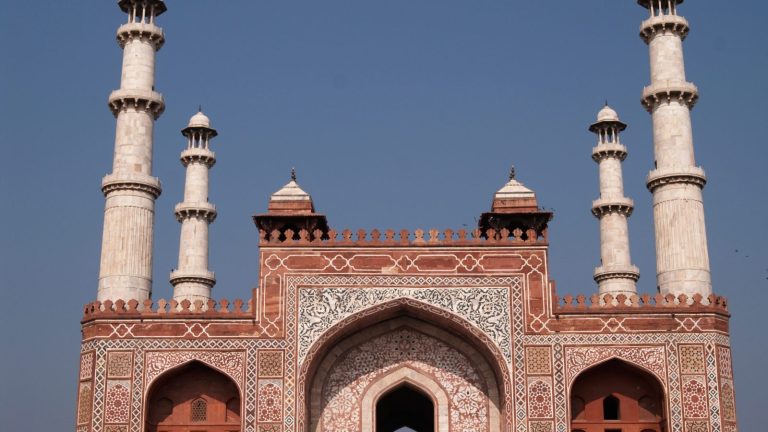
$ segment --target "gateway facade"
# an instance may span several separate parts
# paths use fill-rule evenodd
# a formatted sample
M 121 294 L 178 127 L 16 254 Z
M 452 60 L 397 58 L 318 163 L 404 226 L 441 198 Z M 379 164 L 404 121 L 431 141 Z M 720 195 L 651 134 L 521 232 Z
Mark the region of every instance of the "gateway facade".
M 180 263 L 169 279 L 175 290 L 171 301 L 151 297 L 154 202 L 162 190 L 152 174 L 152 127 L 164 109 L 163 97 L 154 90 L 154 59 L 165 38 L 155 19 L 167 10 L 162 0 L 121 0 L 118 4 L 128 17 L 117 33 L 124 55 L 121 87 L 110 95 L 109 104 L 117 119 L 114 170 L 102 181 L 106 204 L 98 297 L 84 308 L 76 432 L 203 431 L 214 432 L 395 431 L 407 426 L 416 431 L 617 432 L 732 432 L 737 431 L 726 300 L 712 294 L 701 193 L 706 177 L 694 161 L 689 112 L 698 97 L 696 87 L 686 81 L 681 50 L 689 25 L 676 11 L 681 0 L 640 0 L 650 16 L 641 24 L 641 35 L 650 48 L 651 85 L 644 89 L 642 101 L 653 117 L 656 165 L 647 178 L 653 196 L 659 294 L 637 295 L 638 270 L 631 262 L 626 224 L 634 203 L 624 195 L 621 163 L 628 153 L 619 136 L 626 126 L 607 105 L 590 128 L 598 137 L 592 155 L 600 170 L 600 194 L 592 209 L 601 226 L 601 264 L 594 272 L 599 291 L 592 296 L 559 296 L 549 273 L 547 228 L 553 214 L 540 209 L 534 192 L 510 175 L 473 231 L 335 231 L 292 175 L 292 180 L 270 198 L 267 212 L 253 217 L 260 240 L 260 282 L 245 301 L 212 300 L 215 275 L 208 267 L 208 230 L 217 210 L 208 200 L 208 170 L 215 165 L 215 130 L 203 112 L 196 114 L 182 132 L 188 143 L 180 158 L 187 171 L 184 199 L 174 210 L 181 225 Z

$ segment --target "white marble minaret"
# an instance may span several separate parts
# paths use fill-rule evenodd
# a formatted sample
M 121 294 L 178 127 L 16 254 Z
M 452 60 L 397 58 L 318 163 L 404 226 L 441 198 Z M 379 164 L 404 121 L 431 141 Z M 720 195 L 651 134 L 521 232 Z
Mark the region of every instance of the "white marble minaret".
M 119 6 L 127 15 L 127 22 L 117 30 L 117 40 L 123 51 L 123 58 L 120 88 L 109 95 L 109 106 L 116 118 L 115 148 L 112 173 L 103 178 L 102 190 L 106 197 L 98 292 L 98 300 L 134 300 L 142 301 L 151 296 L 154 204 L 161 191 L 159 180 L 152 175 L 153 126 L 165 107 L 162 95 L 154 90 L 154 73 L 155 55 L 164 42 L 163 30 L 155 24 L 156 17 L 167 10 L 162 0 L 120 0 Z
M 691 296 L 697 293 L 706 296 L 711 295 L 711 285 L 702 193 L 706 180 L 704 171 L 695 163 L 690 111 L 698 97 L 697 87 L 686 81 L 682 42 L 689 30 L 688 22 L 677 14 L 677 6 L 684 0 L 641 0 L 637 3 L 649 10 L 650 17 L 641 24 L 641 37 L 649 45 L 650 57 L 651 84 L 643 89 L 642 103 L 652 115 L 655 162 L 655 168 L 647 177 L 647 187 L 652 193 L 656 243 L 657 267 L 657 283 L 661 294 L 671 293 L 677 295 L 684 293 Z
M 589 130 L 598 136 L 598 141 L 592 152 L 592 159 L 599 164 L 600 197 L 592 203 L 592 214 L 600 220 L 601 266 L 595 269 L 594 278 L 599 285 L 599 295 L 611 294 L 614 298 L 622 293 L 628 297 L 636 293 L 636 282 L 639 277 L 639 270 L 631 263 L 627 220 L 633 211 L 634 205 L 632 200 L 624 196 L 622 168 L 621 164 L 627 155 L 627 150 L 620 140 L 620 134 L 627 126 L 621 122 L 616 112 L 607 105 L 597 114 L 597 122 L 590 126 Z
M 181 226 L 178 269 L 171 273 L 170 281 L 174 288 L 173 298 L 178 301 L 186 300 L 201 300 L 205 303 L 211 296 L 211 290 L 215 284 L 215 275 L 208 268 L 208 256 L 209 224 L 213 222 L 217 214 L 214 205 L 208 202 L 209 182 L 209 170 L 216 162 L 215 153 L 210 150 L 210 140 L 217 135 L 217 131 L 210 127 L 210 121 L 201 111 L 189 119 L 188 126 L 181 132 L 187 139 L 187 147 L 181 154 L 181 162 L 186 168 L 186 177 L 184 195 L 184 201 L 175 207 L 175 215 Z

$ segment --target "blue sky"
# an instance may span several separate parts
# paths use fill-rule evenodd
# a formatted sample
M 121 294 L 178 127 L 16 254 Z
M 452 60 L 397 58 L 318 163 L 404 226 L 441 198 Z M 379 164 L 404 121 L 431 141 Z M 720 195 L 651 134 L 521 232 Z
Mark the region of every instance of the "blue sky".
M 653 162 L 650 117 L 639 104 L 640 91 L 649 79 L 647 48 L 636 33 L 646 13 L 631 0 L 591 0 L 579 2 L 442 1 L 248 1 L 176 0 L 159 20 L 168 38 L 158 57 L 156 88 L 165 95 L 167 109 L 155 127 L 155 171 L 165 189 L 157 204 L 154 298 L 169 297 L 168 271 L 176 266 L 179 229 L 171 210 L 181 200 L 184 171 L 177 158 L 185 143 L 179 132 L 200 103 L 221 135 L 212 142 L 219 161 L 212 171 L 211 199 L 220 213 L 211 230 L 211 268 L 217 273 L 216 297 L 245 297 L 257 281 L 257 234 L 249 216 L 265 210 L 268 196 L 286 182 L 294 165 L 300 181 L 334 228 L 460 228 L 473 225 L 514 163 L 520 180 L 537 192 L 540 204 L 556 212 L 551 227 L 551 273 L 561 293 L 594 293 L 592 270 L 599 263 L 598 225 L 588 209 L 598 192 L 597 166 L 589 156 L 595 139 L 586 129 L 606 98 L 630 126 L 622 136 L 631 153 L 624 164 L 626 193 L 637 205 L 630 222 L 633 261 L 641 269 L 640 291 L 652 292 L 656 285 L 650 198 L 643 181 Z M 99 179 L 111 170 L 115 121 L 105 105 L 108 93 L 119 86 L 121 53 L 113 34 L 124 18 L 113 1 L 0 2 L 0 127 L 4 164 L 0 178 L 0 259 L 3 353 L 0 360 L 0 422 L 7 430 L 65 428 L 73 425 L 81 306 L 95 298 L 103 207 Z M 697 160 L 710 177 L 704 193 L 714 290 L 730 299 L 738 413 L 743 430 L 760 430 L 768 380 L 763 368 L 768 349 L 763 312 L 768 284 L 766 139 L 768 55 L 768 4 L 754 0 L 731 3 L 690 0 L 679 8 L 693 28 L 685 43 L 687 76 L 700 87 L 701 99 L 692 114 Z

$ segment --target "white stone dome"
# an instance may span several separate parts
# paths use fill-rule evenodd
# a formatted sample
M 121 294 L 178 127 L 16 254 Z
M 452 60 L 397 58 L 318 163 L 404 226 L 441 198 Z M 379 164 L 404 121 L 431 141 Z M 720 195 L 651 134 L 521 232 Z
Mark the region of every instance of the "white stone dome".
M 208 117 L 200 111 L 190 118 L 187 128 L 188 127 L 192 128 L 195 127 L 199 127 L 210 128 L 210 121 Z
M 619 117 L 616 111 L 607 105 L 605 105 L 597 114 L 597 122 L 612 121 L 619 121 Z

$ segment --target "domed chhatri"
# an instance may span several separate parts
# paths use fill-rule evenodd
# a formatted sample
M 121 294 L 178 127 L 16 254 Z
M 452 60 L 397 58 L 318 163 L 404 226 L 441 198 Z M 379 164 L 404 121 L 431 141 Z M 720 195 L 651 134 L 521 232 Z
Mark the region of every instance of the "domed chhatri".
M 201 111 L 199 111 L 191 117 L 188 123 L 187 127 L 192 128 L 210 128 L 210 119 Z
M 619 121 L 619 117 L 616 111 L 606 104 L 597 114 L 597 122 L 612 121 Z

